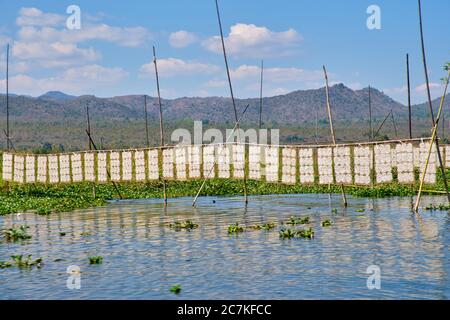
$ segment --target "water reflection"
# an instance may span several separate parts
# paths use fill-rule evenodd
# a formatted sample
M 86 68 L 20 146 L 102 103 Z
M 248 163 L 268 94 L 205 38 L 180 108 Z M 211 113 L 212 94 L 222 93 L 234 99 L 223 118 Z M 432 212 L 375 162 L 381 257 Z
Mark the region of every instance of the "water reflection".
M 176 298 L 167 289 L 176 282 L 182 285 L 181 299 L 265 299 L 353 298 L 357 299 L 416 298 L 449 299 L 449 218 L 446 212 L 424 212 L 419 215 L 411 213 L 412 198 L 371 199 L 349 198 L 350 207 L 343 209 L 339 195 L 325 195 L 251 196 L 248 206 L 244 207 L 242 197 L 219 198 L 215 197 L 200 198 L 196 209 L 191 206 L 192 199 L 172 199 L 166 208 L 160 200 L 142 200 L 114 202 L 105 207 L 45 216 L 26 214 L 0 217 L 0 228 L 7 228 L 20 224 L 28 225 L 32 239 L 22 243 L 4 243 L 0 245 L 0 260 L 7 260 L 11 254 L 31 254 L 35 257 L 43 257 L 45 265 L 41 270 L 18 270 L 14 268 L 0 270 L 0 299 L 30 298 L 39 299 L 129 299 Z M 237 236 L 228 236 L 227 225 L 237 222 L 246 226 L 274 221 L 279 225 L 293 215 L 309 215 L 316 233 L 314 240 L 281 240 L 276 229 L 272 231 L 249 231 Z M 367 290 L 365 269 L 372 264 L 380 266 L 382 275 L 382 290 Z M 82 273 L 82 289 L 74 291 L 67 289 L 65 269 L 70 265 L 79 265 Z M 197 230 L 176 232 L 167 227 L 169 223 L 191 219 L 200 225 Z M 105 262 L 101 265 L 89 266 L 87 256 L 102 255 Z M 440 203 L 446 200 L 441 197 L 425 197 L 423 203 Z M 334 225 L 323 229 L 320 222 L 326 219 L 332 220 Z

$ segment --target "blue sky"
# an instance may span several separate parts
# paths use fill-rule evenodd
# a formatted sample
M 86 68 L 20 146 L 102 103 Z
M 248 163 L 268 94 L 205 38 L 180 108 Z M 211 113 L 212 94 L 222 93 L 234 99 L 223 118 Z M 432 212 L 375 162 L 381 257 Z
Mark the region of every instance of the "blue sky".
M 223 58 L 217 41 L 218 31 L 214 0 L 116 1 L 89 0 L 17 1 L 0 0 L 0 44 L 2 48 L 0 74 L 0 86 L 4 88 L 6 43 L 11 43 L 11 92 L 36 96 L 50 90 L 59 90 L 71 94 L 94 94 L 98 96 L 110 96 L 130 94 L 155 94 L 155 82 L 152 63 L 152 45 L 156 45 L 160 66 L 161 86 L 164 97 L 229 95 Z M 403 104 L 406 100 L 405 54 L 410 53 L 413 102 L 425 101 L 424 81 L 418 26 L 417 1 L 365 0 L 342 1 L 309 0 L 220 0 L 222 20 L 235 90 L 238 97 L 255 97 L 259 95 L 259 64 L 263 58 L 266 70 L 264 95 L 269 96 L 286 93 L 295 90 L 323 87 L 322 65 L 326 64 L 332 83 L 342 82 L 353 89 L 359 89 L 371 85 L 385 92 Z M 433 98 L 439 96 L 441 91 L 442 65 L 450 59 L 450 36 L 447 23 L 450 1 L 446 0 L 423 1 L 425 36 Z M 66 26 L 66 8 L 73 4 L 81 8 L 81 30 L 69 30 Z M 366 25 L 368 6 L 375 4 L 381 8 L 381 30 L 369 30 Z

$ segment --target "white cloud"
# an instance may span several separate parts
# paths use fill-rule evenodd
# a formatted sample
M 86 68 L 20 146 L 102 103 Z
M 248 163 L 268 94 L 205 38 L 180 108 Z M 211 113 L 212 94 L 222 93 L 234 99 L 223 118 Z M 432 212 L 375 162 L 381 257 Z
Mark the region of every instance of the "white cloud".
M 285 94 L 297 90 L 304 89 L 318 88 L 324 86 L 323 73 L 321 70 L 306 70 L 301 68 L 289 67 L 266 67 L 264 70 L 264 77 L 263 92 L 264 96 L 271 96 Z M 236 97 L 254 97 L 259 94 L 260 86 L 260 75 L 261 71 L 260 66 L 252 65 L 242 65 L 238 67 L 230 70 L 233 85 Z M 222 77 L 216 76 L 203 84 L 203 88 L 214 89 L 220 89 L 224 93 L 228 85 L 224 72 Z M 329 74 L 330 80 L 337 77 L 333 74 Z
M 179 48 L 183 48 L 188 46 L 198 41 L 198 36 L 194 33 L 188 32 L 183 30 L 179 30 L 181 31 L 174 32 L 170 34 L 169 39 L 169 43 L 172 47 Z
M 51 43 L 43 42 L 26 42 L 16 41 L 12 47 L 12 54 L 14 58 L 21 60 L 39 62 L 39 64 L 45 67 L 54 67 L 81 64 L 98 60 L 101 58 L 101 54 L 91 47 L 89 48 L 80 48 L 74 44 L 58 42 Z
M 23 72 L 31 66 L 35 67 L 56 68 L 88 65 L 100 60 L 102 56 L 100 52 L 90 45 L 84 45 L 88 41 L 103 41 L 126 47 L 137 47 L 147 42 L 152 36 L 148 30 L 142 27 L 116 27 L 105 24 L 93 23 L 91 18 L 81 24 L 81 30 L 67 30 L 65 23 L 66 16 L 43 12 L 36 8 L 21 8 L 15 23 L 19 26 L 16 39 L 12 45 L 12 65 L 17 63 L 17 72 Z M 0 36 L 0 44 L 8 40 L 5 36 Z
M 207 75 L 214 74 L 220 71 L 220 67 L 212 64 L 204 63 L 193 61 L 187 61 L 179 59 L 173 58 L 169 58 L 165 59 L 157 59 L 158 67 L 158 71 L 161 77 L 185 76 L 192 75 Z M 142 65 L 140 70 L 142 76 L 148 75 L 154 73 L 154 67 L 153 62 L 146 64 Z
M 37 28 L 33 26 L 26 26 L 21 28 L 18 34 L 20 39 L 24 41 L 64 42 L 69 43 L 79 43 L 92 40 L 99 40 L 113 43 L 120 46 L 129 47 L 137 47 L 143 44 L 147 41 L 151 39 L 152 35 L 148 30 L 142 27 L 116 27 L 105 24 L 83 24 L 81 30 L 70 30 L 63 28 L 59 29 L 51 27 L 45 27 Z
M 262 57 L 285 56 L 293 54 L 297 51 L 302 38 L 296 30 L 292 29 L 281 32 L 272 31 L 265 27 L 259 27 L 253 24 L 247 24 L 239 23 L 232 26 L 229 34 L 225 39 L 226 49 L 229 54 L 240 57 Z M 202 43 L 205 48 L 213 52 L 218 53 L 222 52 L 220 37 L 215 36 L 206 40 Z
M 279 67 L 275 67 L 271 68 L 264 68 L 264 81 L 277 83 L 290 82 L 311 82 L 321 80 L 323 77 L 322 71 L 318 70 L 317 71 L 313 70 L 312 71 L 299 68 L 291 67 L 287 68 Z M 241 65 L 237 69 L 231 70 L 232 79 L 241 80 L 258 80 L 260 77 L 261 70 L 259 66 L 245 65 Z
M 421 93 L 426 93 L 427 89 L 426 83 L 420 85 L 415 88 L 415 91 Z M 438 83 L 435 83 L 431 82 L 430 84 L 429 82 L 430 90 L 440 88 L 442 87 L 442 85 Z
M 10 78 L 10 89 L 13 93 L 32 95 L 39 95 L 48 91 L 57 90 L 67 92 L 73 94 L 83 94 L 95 92 L 108 87 L 113 84 L 117 84 L 129 74 L 120 68 L 108 68 L 93 64 L 75 68 L 70 68 L 60 74 L 53 77 L 35 78 L 28 75 L 20 74 L 14 76 Z M 0 87 L 6 83 L 3 78 L 0 82 Z
M 52 26 L 64 23 L 66 18 L 64 16 L 50 13 L 45 13 L 40 10 L 36 8 L 20 8 L 19 15 L 16 20 L 16 24 L 19 26 Z

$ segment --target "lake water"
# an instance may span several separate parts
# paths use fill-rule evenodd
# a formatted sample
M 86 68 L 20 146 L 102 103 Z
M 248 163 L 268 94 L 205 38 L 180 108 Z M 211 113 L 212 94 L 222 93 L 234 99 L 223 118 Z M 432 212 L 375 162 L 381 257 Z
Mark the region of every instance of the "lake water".
M 200 198 L 196 209 L 192 207 L 192 198 L 170 199 L 166 210 L 161 200 L 141 200 L 114 202 L 104 207 L 47 216 L 27 214 L 0 217 L 0 228 L 26 224 L 33 239 L 19 243 L 0 243 L 0 260 L 7 261 L 12 254 L 29 254 L 43 258 L 44 263 L 41 269 L 21 270 L 16 268 L 0 269 L 0 299 L 398 299 L 450 299 L 450 217 L 446 211 L 423 212 L 419 215 L 411 213 L 412 198 L 367 199 L 349 197 L 349 208 L 343 209 L 339 195 L 315 195 L 279 195 L 250 197 L 248 208 L 244 208 L 242 197 L 212 197 Z M 292 215 L 309 216 L 315 232 L 314 239 L 280 239 L 278 231 L 282 222 L 286 222 Z M 227 226 L 236 222 L 246 226 L 268 222 L 277 222 L 277 227 L 270 231 L 247 231 L 237 236 L 228 235 Z M 67 289 L 67 267 L 73 265 L 81 268 L 81 289 Z M 381 288 L 368 290 L 366 269 L 372 265 L 379 266 L 381 274 Z M 191 219 L 200 226 L 197 230 L 176 232 L 166 224 Z M 445 203 L 444 197 L 424 197 L 422 204 Z M 89 265 L 88 256 L 104 256 L 103 264 Z M 173 284 L 180 284 L 182 289 L 178 296 L 168 291 Z M 321 227 L 321 220 L 329 219 L 334 223 L 329 227 Z

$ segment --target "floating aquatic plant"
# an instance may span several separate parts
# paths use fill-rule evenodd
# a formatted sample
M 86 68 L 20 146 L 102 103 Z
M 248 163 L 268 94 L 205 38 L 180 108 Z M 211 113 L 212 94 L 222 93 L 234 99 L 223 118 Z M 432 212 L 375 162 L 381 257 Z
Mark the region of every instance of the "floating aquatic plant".
M 228 233 L 231 234 L 235 234 L 239 233 L 244 232 L 244 227 L 240 226 L 238 222 L 236 222 L 236 223 L 229 226 L 228 229 Z
M 8 261 L 4 262 L 5 261 L 0 261 L 0 269 L 8 268 L 12 266 L 12 263 Z
M 424 210 L 433 211 L 445 211 L 450 210 L 450 205 L 443 204 L 433 205 L 434 204 L 430 204 L 424 208 L 426 209 Z
M 178 221 L 173 224 L 171 224 L 168 226 L 176 231 L 180 231 L 182 229 L 190 230 L 198 228 L 198 224 L 196 224 L 192 221 L 191 220 L 187 220 L 183 222 L 178 222 Z
M 263 225 L 258 225 L 250 226 L 251 229 L 258 230 L 267 230 L 267 231 L 272 229 L 275 228 L 276 224 L 272 222 L 268 222 L 270 223 L 261 224 Z
M 88 257 L 90 264 L 101 264 L 103 261 L 103 257 L 101 256 L 91 256 L 93 257 Z
M 61 236 L 65 236 L 66 234 L 66 232 L 59 232 L 60 237 Z
M 309 216 L 303 217 L 299 217 L 291 216 L 289 222 L 288 220 L 287 224 L 294 225 L 306 224 L 310 222 L 310 218 Z
M 34 266 L 40 268 L 42 264 L 42 258 L 39 258 L 35 260 L 32 259 L 32 255 L 27 255 L 25 259 L 22 255 L 13 255 L 12 257 L 11 255 L 12 261 L 12 263 L 16 265 L 17 267 L 22 269 L 25 268 L 30 268 Z
M 327 227 L 332 225 L 332 222 L 330 220 L 326 219 L 327 220 L 322 221 L 322 224 L 321 222 L 322 227 Z
M 174 285 L 170 288 L 170 292 L 174 293 L 175 294 L 179 294 L 181 291 L 181 285 L 177 284 L 175 285 Z
M 279 233 L 280 237 L 281 238 L 286 239 L 288 239 L 292 238 L 296 236 L 296 231 L 294 231 L 290 229 L 281 229 Z
M 312 239 L 314 236 L 314 232 L 312 228 L 295 230 L 289 229 L 282 229 L 279 234 L 281 239 L 300 238 L 305 238 Z
M 32 236 L 28 234 L 27 234 L 26 230 L 30 227 L 23 225 L 21 226 L 17 226 L 19 227 L 14 226 L 11 228 L 4 230 L 3 233 L 6 240 L 7 241 L 11 241 L 26 240 L 31 238 Z
M 298 237 L 312 239 L 314 237 L 314 233 L 315 233 L 311 227 L 307 229 L 303 229 L 298 231 L 297 232 Z
M 365 211 L 365 209 L 360 209 L 356 210 L 356 212 L 361 213 Z
M 333 213 L 331 214 L 337 214 L 338 212 L 339 211 L 335 208 L 334 209 L 333 208 L 331 212 Z

